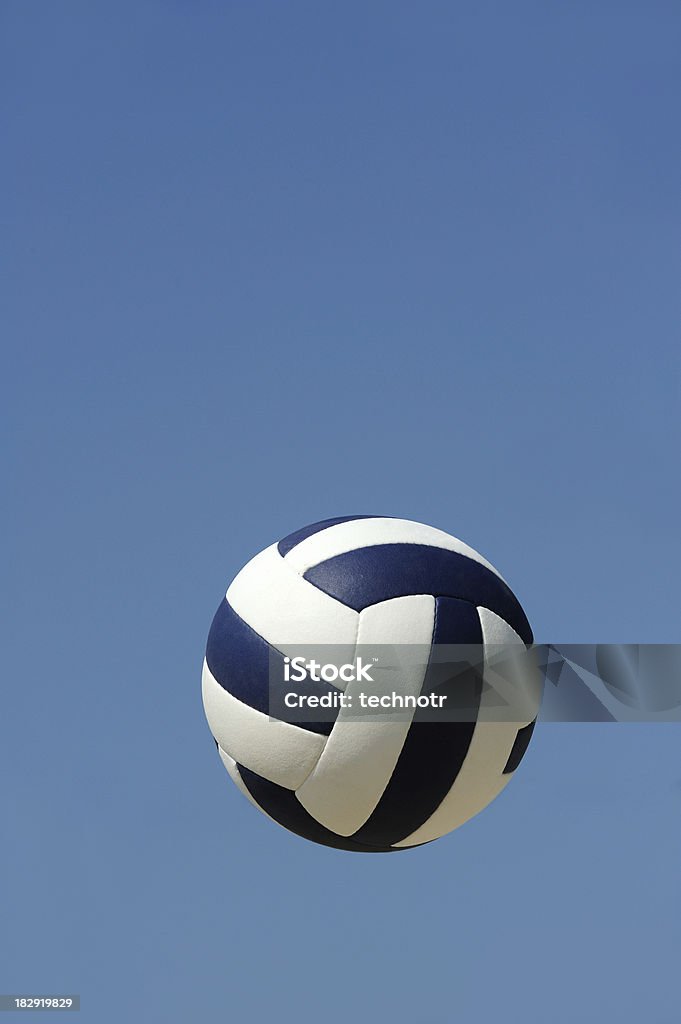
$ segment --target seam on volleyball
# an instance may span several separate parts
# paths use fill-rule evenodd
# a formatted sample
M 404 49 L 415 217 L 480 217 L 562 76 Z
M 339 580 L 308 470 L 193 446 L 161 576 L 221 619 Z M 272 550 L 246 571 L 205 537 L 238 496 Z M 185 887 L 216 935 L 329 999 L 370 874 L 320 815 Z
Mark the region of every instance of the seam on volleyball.
M 361 610 L 356 613 L 359 615 L 367 609 L 387 602 L 393 600 L 397 600 L 403 597 L 408 597 L 427 596 L 432 597 L 436 600 L 439 598 L 450 598 L 470 604 L 474 607 L 484 607 L 475 605 L 469 598 L 465 598 L 457 595 L 432 593 L 424 594 L 413 594 L 399 595 L 389 598 L 383 598 L 378 601 L 369 603 L 363 606 Z M 346 604 L 338 598 L 332 597 L 332 599 L 353 611 L 357 610 Z M 327 593 L 310 581 L 305 580 L 325 594 Z
M 357 616 L 367 609 L 384 603 L 390 600 L 395 600 L 399 597 L 426 596 L 431 596 L 435 599 L 443 597 L 461 601 L 470 604 L 477 609 L 482 608 L 496 615 L 509 625 L 512 630 L 513 628 L 509 622 L 500 615 L 484 605 L 478 605 L 469 598 L 465 598 L 459 595 L 445 594 L 419 594 L 397 595 L 397 597 L 389 598 L 382 598 L 381 600 L 363 605 L 360 610 L 355 609 L 338 598 L 334 597 L 312 582 L 312 581 L 305 579 L 304 575 L 300 574 L 307 584 L 308 583 L 316 589 L 330 597 L 345 607 L 356 612 Z M 531 644 L 526 644 L 520 635 L 514 630 L 519 638 L 520 642 L 528 649 L 534 645 L 534 634 L 531 625 L 523 607 L 513 591 L 510 591 L 516 602 L 520 608 L 528 623 L 533 638 Z M 375 545 L 367 545 L 367 547 L 373 546 Z
M 483 647 L 485 646 L 484 637 L 484 630 L 482 626 L 482 620 L 480 620 L 479 612 L 481 609 L 486 611 L 500 619 L 513 631 L 518 638 L 519 642 L 528 650 L 535 645 L 534 634 L 528 617 L 524 610 L 524 606 L 521 605 L 519 600 L 516 598 L 517 602 L 524 614 L 529 626 L 531 634 L 533 638 L 531 643 L 527 644 L 513 626 L 497 612 L 485 605 L 479 604 L 473 605 L 476 609 L 481 626 L 481 630 L 483 634 Z M 473 604 L 473 601 L 467 602 Z
M 478 718 L 476 721 L 469 745 L 469 748 L 463 761 L 460 770 L 449 789 L 437 806 L 421 825 L 406 836 L 399 840 L 395 840 L 395 842 L 403 842 L 408 839 L 412 835 L 416 834 L 439 810 L 439 809 L 455 788 L 471 748 L 475 742 L 478 732 L 482 732 L 486 726 L 493 723 L 482 721 Z M 437 838 L 441 838 L 448 833 L 444 832 L 441 836 L 435 837 L 435 839 L 423 841 L 406 847 L 398 847 L 401 849 L 411 849 L 427 843 L 436 841 Z M 499 773 L 499 777 L 506 780 L 505 786 L 515 773 L 513 772 L 504 774 L 503 770 Z M 467 602 L 475 608 L 482 629 L 482 622 L 479 615 L 479 609 L 486 606 L 476 606 L 471 602 Z M 511 740 L 511 746 L 505 763 L 508 763 L 508 758 L 515 742 L 516 736 Z M 519 723 L 513 723 L 525 729 L 528 726 L 523 726 Z M 502 790 L 493 797 L 493 800 L 501 794 Z M 526 647 L 522 638 L 519 637 L 520 642 Z M 481 812 L 477 811 L 473 816 L 474 817 Z M 484 609 L 490 612 L 491 609 Z M 484 673 L 483 675 L 483 684 L 484 682 Z M 483 641 L 483 649 L 485 645 Z M 533 721 L 536 721 L 537 716 Z M 465 824 L 466 822 L 461 823 Z
M 249 801 L 270 820 L 278 826 L 282 828 L 287 832 L 298 837 L 310 841 L 307 837 L 283 824 L 270 814 L 254 796 L 240 772 L 240 767 L 239 763 L 235 761 L 236 770 L 241 780 L 242 784 L 249 794 Z M 347 849 L 342 850 L 339 852 L 401 852 L 401 848 L 390 846 L 383 848 L 377 849 L 375 845 L 363 843 L 356 841 L 357 850 Z M 322 823 L 301 804 L 303 810 L 315 824 L 323 828 L 338 839 L 343 840 L 352 839 L 352 836 L 344 836 L 335 832 Z M 293 793 L 297 800 L 297 791 L 288 791 Z M 321 842 L 320 845 L 329 845 Z M 286 787 L 279 787 L 286 790 Z M 417 845 L 426 845 L 424 844 L 414 844 Z M 275 782 L 274 785 L 280 785 Z M 227 756 L 232 757 L 228 753 Z
M 240 780 L 245 792 L 241 791 L 236 783 L 234 783 L 236 789 L 247 801 L 277 826 L 282 827 L 262 806 L 255 798 L 246 785 L 241 774 L 238 762 L 226 751 L 222 748 L 217 740 L 215 741 L 218 752 L 221 752 L 234 763 L 234 769 Z
M 369 816 L 356 831 L 357 832 L 364 828 L 378 808 L 389 785 L 402 755 L 412 727 L 414 714 L 412 718 L 404 738 L 401 749 L 394 766 L 393 771 L 387 780 L 375 805 Z M 432 656 L 433 640 L 435 635 L 437 619 L 437 602 L 435 599 L 434 604 L 433 625 L 431 633 L 428 663 L 424 672 L 423 680 L 421 684 L 421 689 L 427 677 L 430 660 Z M 399 839 L 393 839 L 389 845 L 390 849 L 401 849 L 393 844 L 403 840 Z M 410 597 L 415 596 L 422 596 L 433 597 L 433 595 L 409 595 Z M 353 838 L 355 833 L 348 838 Z M 418 826 L 420 828 L 425 822 Z M 412 830 L 409 835 L 416 830 Z
M 308 732 L 321 737 L 324 741 L 324 745 L 319 755 L 320 756 L 324 749 L 329 738 L 320 733 L 316 733 L 312 730 L 307 730 L 293 722 L 286 722 L 282 719 L 275 718 L 269 711 L 269 694 L 268 697 L 268 710 L 267 715 L 263 712 L 237 697 L 214 676 L 206 657 L 204 655 L 204 662 L 212 676 L 218 685 L 228 693 L 231 698 L 238 701 L 245 706 L 258 713 L 263 715 L 266 719 L 268 723 L 280 723 L 289 725 L 304 732 Z M 275 649 L 280 655 L 282 652 L 278 648 L 259 633 L 246 620 L 242 620 L 251 631 L 270 648 Z M 310 772 L 299 785 L 302 786 L 309 776 Z M 230 605 L 235 613 L 241 619 L 241 615 Z M 319 758 L 318 757 L 311 771 L 313 771 Z M 231 758 L 232 755 L 225 751 Z M 359 619 L 359 613 L 356 613 L 358 617 Z M 290 791 L 295 793 L 295 790 Z
M 307 781 L 314 772 L 325 749 L 327 743 L 333 733 L 336 725 L 337 718 L 333 723 L 330 733 L 325 739 L 324 746 L 320 752 L 315 763 L 308 774 L 298 787 L 293 791 L 296 798 L 305 811 L 314 818 L 310 811 L 307 810 L 298 797 L 298 791 Z M 353 660 L 355 660 L 358 643 L 360 624 L 360 613 L 357 611 L 357 622 L 355 634 L 355 639 L 353 647 Z M 317 822 L 321 825 L 323 823 Z M 317 821 L 316 817 L 314 820 Z
M 499 579 L 511 590 L 510 586 L 498 570 L 490 562 L 477 559 L 463 552 L 457 552 L 450 548 L 446 548 L 437 543 L 424 540 L 416 541 L 410 540 L 386 542 L 382 540 L 371 541 L 357 546 L 348 548 L 334 556 L 330 556 L 310 566 L 302 572 L 298 572 L 289 562 L 289 567 L 298 575 L 305 579 L 305 573 L 320 564 L 331 559 L 351 552 L 379 546 L 383 546 L 387 543 L 398 545 L 411 546 L 425 546 L 434 548 L 438 550 L 460 555 L 491 571 Z M 305 543 L 307 538 L 288 552 L 282 557 L 284 561 L 301 545 Z M 332 526 L 312 536 L 321 536 L 326 530 L 330 530 L 336 527 Z
M 392 844 L 403 842 L 425 825 L 437 812 L 444 801 L 454 786 L 468 755 L 477 729 L 480 723 L 476 721 L 466 754 L 457 774 L 451 785 L 438 804 L 424 820 L 414 829 L 413 829 L 404 836 L 392 840 Z M 435 602 L 435 611 L 433 627 L 433 633 L 431 639 L 431 648 L 425 674 L 424 675 L 424 682 L 427 677 L 431 662 L 433 647 L 433 639 L 436 631 L 438 610 L 437 599 Z M 455 598 L 469 604 L 475 609 L 482 632 L 482 625 L 477 606 L 472 602 L 462 598 Z M 408 732 L 405 738 L 405 743 L 409 734 Z M 410 847 L 403 847 L 406 849 L 412 848 Z M 414 845 L 423 845 L 419 843 Z M 435 840 L 427 840 L 430 842 Z
M 389 784 L 392 777 L 392 772 L 390 776 L 386 781 L 384 786 L 376 803 L 363 823 L 358 828 L 355 832 L 359 832 L 370 819 L 376 810 Z M 436 601 L 434 605 L 433 626 L 431 631 L 430 644 L 430 648 L 432 653 L 433 638 L 435 634 L 435 630 L 437 607 Z M 354 648 L 355 657 L 359 643 L 359 633 L 361 626 L 361 613 L 357 613 L 358 618 L 356 638 Z M 300 789 L 314 771 L 324 752 L 325 746 L 320 753 L 315 764 L 304 781 L 299 785 Z M 395 767 L 399 761 L 403 748 L 409 734 L 409 729 L 404 738 L 403 744 L 395 764 Z M 405 595 L 409 598 L 420 597 L 422 596 L 432 598 L 432 595 L 426 594 L 421 595 Z M 356 833 L 353 833 L 349 836 L 342 836 L 338 833 L 333 833 L 341 838 L 347 838 L 352 839 Z M 299 801 L 306 812 L 317 821 L 314 815 Z M 384 602 L 376 602 L 376 604 L 387 603 L 392 600 L 399 600 L 402 598 L 394 598 Z M 328 739 L 332 734 L 336 724 L 335 721 Z M 389 849 L 400 849 L 391 845 L 390 844 Z M 294 792 L 298 800 L 297 788 Z M 427 669 L 424 673 L 424 679 L 425 681 Z M 413 724 L 413 716 L 409 727 Z M 322 827 L 328 828 L 327 825 Z M 321 825 L 323 823 L 317 822 Z
M 241 792 L 241 795 L 258 810 L 270 821 L 290 834 L 305 839 L 307 838 L 285 826 L 269 813 L 256 798 L 251 791 L 242 776 L 239 763 L 215 741 L 218 751 L 222 750 L 222 752 L 234 762 L 235 770 L 246 793 Z M 366 851 L 373 852 L 402 852 L 400 848 L 387 847 L 382 850 L 377 850 L 366 844 L 358 843 L 355 844 L 360 848 L 356 850 L 348 849 L 339 852 L 362 852 Z M 303 809 L 315 823 L 324 828 L 340 840 L 349 838 L 336 833 L 320 822 L 301 804 Z M 296 797 L 297 799 L 297 791 L 292 791 Z M 235 788 L 240 789 L 235 783 Z M 287 787 L 280 787 L 284 789 Z
M 323 753 L 329 738 L 332 733 L 336 723 L 334 721 L 332 728 L 328 736 L 324 737 L 324 745 L 317 758 L 314 764 L 310 770 L 305 778 L 301 781 L 296 789 L 290 792 L 293 792 L 300 805 L 308 814 L 310 813 L 298 799 L 297 790 L 303 786 L 310 776 L 314 771 L 317 766 L 317 764 Z M 296 570 L 290 563 L 286 563 L 286 556 L 282 556 L 277 548 L 277 552 L 282 561 L 286 564 L 287 570 L 288 571 L 302 579 L 305 578 L 299 573 Z M 360 618 L 360 612 L 355 612 L 357 619 L 355 634 L 355 640 L 353 650 L 355 653 L 357 646 L 357 639 L 359 630 Z M 277 719 L 272 719 L 272 715 L 268 715 L 268 720 L 272 720 L 277 721 Z M 311 581 L 305 580 L 305 582 L 310 584 L 310 586 L 315 586 L 309 582 Z M 316 821 L 317 820 L 313 815 L 309 815 Z M 321 588 L 314 588 L 320 590 L 320 592 L 325 593 L 319 589 Z M 266 644 L 270 642 L 265 640 Z M 271 647 L 275 645 L 270 644 Z M 321 825 L 320 821 L 317 823 Z M 353 611 L 355 609 L 350 609 Z

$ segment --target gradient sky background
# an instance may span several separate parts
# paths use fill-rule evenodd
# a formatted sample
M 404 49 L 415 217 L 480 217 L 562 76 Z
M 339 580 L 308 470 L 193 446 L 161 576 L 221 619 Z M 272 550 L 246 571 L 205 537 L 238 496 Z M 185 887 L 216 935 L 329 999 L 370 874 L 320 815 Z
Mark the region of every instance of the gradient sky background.
M 498 565 L 523 602 L 539 641 L 680 642 L 679 360 L 681 7 L 675 3 L 195 2 L 5 1 L 0 14 L 5 369 L 2 401 L 9 460 L 2 535 L 8 540 L 3 612 L 4 707 L 0 753 L 4 834 L 0 850 L 0 991 L 81 993 L 83 1022 L 345 1021 L 678 1024 L 678 969 L 681 950 L 681 734 L 677 726 L 540 726 L 516 780 L 487 811 L 446 839 L 408 854 L 363 857 L 309 845 L 258 816 L 227 779 L 203 718 L 198 677 L 209 623 L 229 580 L 252 554 L 298 527 L 329 516 L 367 512 L 415 518 L 459 535 Z

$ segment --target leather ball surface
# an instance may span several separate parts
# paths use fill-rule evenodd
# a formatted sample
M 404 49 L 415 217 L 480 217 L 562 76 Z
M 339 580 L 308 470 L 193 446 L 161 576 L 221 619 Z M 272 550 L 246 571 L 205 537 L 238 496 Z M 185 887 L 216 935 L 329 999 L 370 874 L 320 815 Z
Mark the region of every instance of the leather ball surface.
M 475 721 L 420 721 L 418 713 L 399 724 L 351 722 L 340 708 L 333 721 L 302 723 L 272 720 L 268 701 L 272 652 L 286 653 L 288 644 L 429 644 L 516 644 L 524 651 L 534 638 L 521 605 L 496 569 L 478 552 L 442 530 L 398 518 L 354 516 L 326 520 L 301 529 L 257 554 L 236 576 L 219 607 L 209 633 L 202 679 L 204 709 L 220 756 L 234 783 L 254 805 L 283 827 L 319 844 L 359 852 L 387 852 L 421 845 L 452 831 L 490 803 L 511 778 L 529 744 L 537 709 L 520 721 L 499 721 L 485 705 L 485 685 L 480 686 Z

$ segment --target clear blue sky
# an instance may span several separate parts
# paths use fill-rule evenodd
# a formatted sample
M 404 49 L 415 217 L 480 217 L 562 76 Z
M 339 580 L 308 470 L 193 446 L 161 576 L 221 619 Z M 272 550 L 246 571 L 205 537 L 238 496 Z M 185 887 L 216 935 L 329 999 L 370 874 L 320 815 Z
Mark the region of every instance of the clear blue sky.
M 546 726 L 539 728 L 518 777 L 494 805 L 452 836 L 408 855 L 360 857 L 306 844 L 258 816 L 228 781 L 203 718 L 198 677 L 210 619 L 231 577 L 258 549 L 310 521 L 359 512 L 404 516 L 443 527 L 484 552 L 514 585 L 540 640 L 559 642 L 679 642 L 679 360 L 681 8 L 674 2 L 521 3 L 117 2 L 6 0 L 0 15 L 5 372 L 2 397 L 10 490 L 2 513 L 7 550 L 3 616 L 4 708 L 0 749 L 4 835 L 0 849 L 0 991 L 81 992 L 83 1022 L 368 1021 L 677 1024 L 681 913 L 681 757 L 678 726 Z

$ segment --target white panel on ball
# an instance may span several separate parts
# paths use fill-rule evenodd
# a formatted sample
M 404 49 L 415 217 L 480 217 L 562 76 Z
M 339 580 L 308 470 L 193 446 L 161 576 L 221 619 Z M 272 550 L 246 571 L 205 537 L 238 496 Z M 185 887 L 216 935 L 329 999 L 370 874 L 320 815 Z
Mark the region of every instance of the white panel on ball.
M 314 767 L 326 743 L 326 737 L 285 722 L 272 720 L 268 716 L 238 700 L 217 682 L 204 660 L 202 679 L 203 704 L 210 729 L 219 746 L 239 763 L 272 782 L 290 789 L 295 789 L 303 783 Z
M 306 538 L 287 553 L 284 560 L 302 574 L 313 566 L 332 557 L 357 549 L 383 544 L 407 543 L 431 546 L 454 552 L 468 557 L 489 569 L 502 579 L 501 575 L 483 556 L 462 541 L 438 529 L 422 524 L 401 519 L 379 518 L 368 518 L 337 524 Z
M 295 655 L 300 644 L 355 644 L 358 625 L 358 613 L 329 596 L 298 575 L 279 553 L 276 545 L 272 545 L 256 556 L 242 569 L 227 590 L 226 597 L 233 610 L 257 633 L 273 647 L 285 654 Z
M 366 689 L 366 683 L 354 681 L 346 686 L 345 695 L 354 702 L 351 710 L 341 709 L 317 765 L 296 795 L 303 806 L 321 823 L 339 835 L 350 836 L 366 822 L 378 803 L 392 775 L 411 724 L 413 713 L 404 715 L 404 720 L 381 720 L 378 714 L 358 722 L 359 692 Z M 433 631 L 435 600 L 429 594 L 392 599 L 367 608 L 360 615 L 358 644 L 416 644 L 430 647 Z M 391 689 L 402 696 L 419 696 L 427 665 L 405 665 L 403 670 L 390 673 Z

